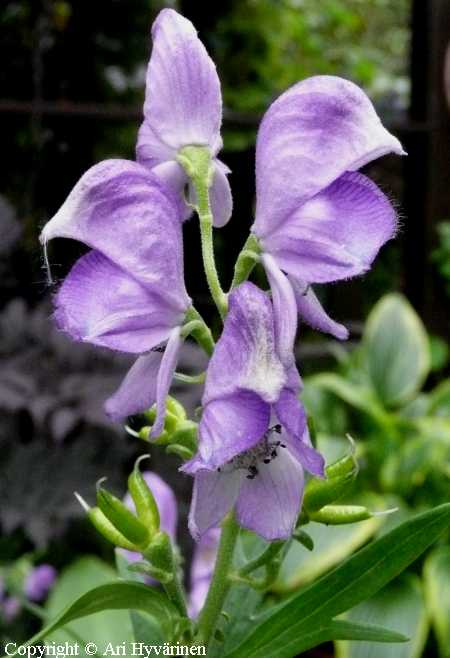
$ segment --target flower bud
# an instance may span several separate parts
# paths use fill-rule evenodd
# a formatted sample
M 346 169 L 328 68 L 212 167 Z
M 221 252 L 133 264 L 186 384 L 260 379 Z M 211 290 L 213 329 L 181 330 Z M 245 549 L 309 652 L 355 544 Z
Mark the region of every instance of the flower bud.
M 173 442 L 172 436 L 186 423 L 191 423 L 187 419 L 186 411 L 179 401 L 168 395 L 166 402 L 166 411 L 164 423 L 164 430 L 159 436 L 152 440 L 152 443 L 159 445 L 167 445 Z M 144 415 L 149 424 L 141 428 L 138 433 L 138 437 L 148 442 L 152 426 L 156 418 L 156 405 L 145 412 Z
M 152 535 L 159 531 L 160 523 L 160 516 L 158 507 L 152 492 L 139 469 L 139 465 L 143 458 L 148 456 L 142 456 L 136 462 L 133 471 L 130 475 L 128 481 L 128 488 L 135 506 L 138 517 L 147 529 L 150 535 Z
M 325 469 L 326 479 L 311 479 L 306 486 L 304 495 L 303 508 L 311 518 L 311 513 L 316 512 L 325 506 L 336 501 L 346 494 L 357 476 L 358 470 L 358 465 L 354 453 L 353 448 L 349 454 L 332 464 Z
M 150 540 L 150 533 L 148 529 L 126 506 L 122 501 L 101 487 L 98 487 L 97 494 L 97 503 L 100 510 L 111 523 L 127 540 L 133 544 L 133 547 L 146 547 Z
M 373 514 L 365 507 L 356 505 L 328 505 L 323 507 L 318 511 L 313 513 L 309 513 L 310 520 L 327 525 L 340 525 L 354 523 L 372 518 Z

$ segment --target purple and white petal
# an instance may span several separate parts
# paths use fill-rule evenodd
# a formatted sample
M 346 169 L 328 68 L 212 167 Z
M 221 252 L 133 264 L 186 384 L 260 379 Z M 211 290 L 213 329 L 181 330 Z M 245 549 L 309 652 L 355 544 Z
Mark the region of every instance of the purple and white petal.
M 352 82 L 333 76 L 315 76 L 296 84 L 278 98 L 265 114 L 260 127 L 257 140 L 256 164 L 257 206 L 253 232 L 261 238 L 267 238 L 302 205 L 341 176 L 345 171 L 354 171 L 371 161 L 388 153 L 405 154 L 399 141 L 384 128 L 371 102 L 364 92 Z
M 201 539 L 195 547 L 191 566 L 189 600 L 189 615 L 192 619 L 197 617 L 204 604 L 212 577 L 217 553 L 217 549 L 220 537 L 220 528 L 210 528 Z
M 268 296 L 252 284 L 247 282 L 241 285 L 229 295 L 229 309 L 222 334 L 209 364 L 203 401 L 204 405 L 216 398 L 231 395 L 238 390 L 247 389 L 257 394 L 266 402 L 276 401 L 286 379 L 284 368 L 276 352 L 272 305 Z
M 336 322 L 329 317 L 323 308 L 312 288 L 307 283 L 292 276 L 287 276 L 290 282 L 294 291 L 298 312 L 301 321 L 305 322 L 314 329 L 330 334 L 341 340 L 347 340 L 349 333 L 345 326 Z
M 210 529 L 218 526 L 224 517 L 233 507 L 237 498 L 242 477 L 242 471 L 221 472 L 202 469 L 195 475 L 192 499 L 189 515 L 189 529 L 192 535 L 197 541 Z
M 175 150 L 187 145 L 207 145 L 214 156 L 221 146 L 220 131 L 222 111 L 220 84 L 215 66 L 199 38 L 192 23 L 172 9 L 163 9 L 152 26 L 153 47 L 147 73 L 146 96 L 144 107 L 144 119 L 162 143 Z M 139 150 L 143 149 L 144 132 L 139 137 Z
M 230 171 L 222 162 L 216 159 L 214 162 L 214 175 L 212 185 L 210 189 L 210 200 L 214 226 L 219 228 L 227 224 L 232 214 L 233 206 L 233 202 L 230 185 L 227 176 Z
M 252 479 L 243 476 L 236 507 L 236 516 L 240 525 L 255 532 L 268 541 L 288 539 L 293 532 L 300 509 L 303 494 L 304 480 L 303 469 L 299 462 L 292 456 L 287 448 L 279 448 L 277 457 L 268 464 L 262 463 L 258 465 L 258 474 Z
M 314 475 L 324 478 L 325 461 L 321 454 L 313 448 L 309 435 L 305 410 L 298 398 L 292 391 L 286 388 L 281 394 L 278 402 L 274 407 L 277 416 L 280 422 L 286 431 L 286 436 L 283 436 L 283 440 L 288 444 L 288 448 L 305 469 Z
M 156 402 L 156 418 L 150 434 L 150 438 L 155 438 L 163 432 L 166 409 L 166 401 L 176 368 L 181 347 L 183 343 L 180 333 L 180 327 L 175 327 L 171 332 L 165 349 L 159 370 L 157 379 Z
M 275 331 L 278 353 L 284 365 L 289 366 L 294 360 L 294 355 L 293 351 L 297 328 L 297 308 L 294 293 L 291 285 L 287 278 L 279 268 L 273 257 L 269 254 L 263 254 L 261 259 L 271 288 L 274 314 Z
M 184 314 L 190 303 L 184 286 L 183 269 L 181 223 L 180 219 L 182 211 L 180 203 L 162 181 L 139 164 L 125 160 L 107 160 L 94 166 L 85 173 L 75 186 L 58 212 L 45 226 L 40 239 L 45 245 L 51 238 L 62 237 L 77 240 L 99 251 L 134 278 L 145 287 L 164 291 L 165 302 L 177 312 Z
M 188 180 L 187 175 L 179 163 L 174 160 L 169 160 L 156 165 L 151 171 L 159 178 L 182 200 L 184 205 L 181 220 L 183 221 L 187 220 L 193 213 L 193 208 L 184 201 L 185 197 L 185 189 L 188 184 Z
M 144 411 L 150 408 L 156 401 L 158 373 L 161 365 L 162 354 L 156 350 L 138 358 L 126 375 L 119 388 L 105 403 L 105 411 L 110 418 L 115 421 L 121 421 L 127 417 Z
M 279 267 L 287 273 L 312 283 L 322 283 L 340 280 L 364 273 L 368 270 L 382 245 L 394 236 L 396 229 L 396 213 L 389 200 L 375 184 L 365 176 L 357 172 L 347 172 L 328 187 L 306 202 L 294 212 L 282 226 L 282 230 L 275 232 L 266 242 Z
M 179 314 L 166 304 L 165 299 L 151 288 L 143 286 L 135 279 L 97 251 L 90 251 L 77 261 L 65 279 L 54 298 L 55 308 L 54 316 L 57 326 L 76 340 L 87 342 L 126 352 L 137 353 L 145 352 L 167 339 L 172 324 L 178 320 Z
M 219 467 L 240 453 L 254 446 L 262 437 L 268 428 L 270 417 L 270 405 L 262 400 L 260 396 L 249 390 L 240 390 L 231 395 L 218 398 L 208 403 L 204 408 L 199 427 L 199 452 L 204 462 L 213 467 Z

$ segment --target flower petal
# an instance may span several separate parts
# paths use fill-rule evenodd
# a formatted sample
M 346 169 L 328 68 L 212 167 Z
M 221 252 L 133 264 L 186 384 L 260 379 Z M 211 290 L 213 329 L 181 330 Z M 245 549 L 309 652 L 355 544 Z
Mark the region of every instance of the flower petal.
M 387 153 L 405 154 L 399 142 L 383 127 L 371 102 L 362 90 L 349 81 L 333 76 L 314 76 L 293 86 L 273 103 L 262 120 L 257 139 L 256 166 L 257 199 L 256 218 L 253 231 L 260 237 L 266 237 L 271 233 L 305 202 L 329 185 L 346 171 L 355 171 L 367 163 Z
M 220 536 L 220 528 L 212 528 L 205 533 L 199 542 L 194 548 L 194 552 L 191 565 L 189 600 L 189 616 L 193 618 L 197 617 L 205 601 L 211 580 L 214 568 Z
M 332 320 L 326 313 L 311 287 L 303 281 L 299 280 L 292 276 L 287 276 L 290 282 L 294 291 L 298 312 L 301 320 L 309 325 L 314 329 L 330 334 L 341 340 L 347 340 L 349 333 L 346 327 Z
M 188 182 L 187 175 L 179 164 L 173 160 L 168 160 L 170 161 L 163 162 L 155 166 L 152 171 L 159 178 L 181 199 L 184 205 L 181 218 L 183 222 L 188 219 L 193 213 L 193 208 L 191 207 L 184 201 L 185 197 L 185 188 Z
M 243 476 L 236 508 L 236 513 L 239 524 L 244 527 L 255 532 L 268 541 L 289 538 L 293 532 L 300 509 L 303 493 L 304 480 L 303 469 L 297 460 L 290 454 L 289 449 L 279 449 L 278 456 L 268 464 L 262 463 L 258 465 L 258 474 L 252 479 Z
M 242 475 L 241 471 L 224 472 L 212 471 L 203 469 L 198 471 L 195 477 L 191 505 L 189 515 L 189 529 L 192 535 L 197 541 L 210 529 L 219 525 L 222 519 L 235 504 L 239 491 Z
M 166 401 L 177 365 L 179 354 L 183 341 L 180 335 L 180 327 L 175 327 L 171 332 L 163 356 L 157 379 L 156 412 L 156 418 L 150 434 L 150 438 L 154 438 L 160 435 L 163 430 L 166 410 Z
M 396 228 L 396 213 L 388 199 L 374 183 L 365 176 L 356 172 L 347 172 L 327 188 L 305 203 L 284 223 L 281 229 L 269 238 L 271 252 L 282 270 L 309 282 L 324 283 L 352 277 L 367 271 L 382 245 L 394 236 Z
M 77 261 L 67 276 L 55 297 L 55 319 L 58 327 L 74 339 L 99 345 L 124 352 L 139 353 L 145 352 L 167 339 L 174 316 L 173 310 L 167 308 L 165 300 L 150 289 L 145 287 L 97 251 L 90 251 Z
M 144 120 L 164 144 L 176 150 L 186 145 L 209 145 L 214 156 L 221 146 L 220 131 L 222 108 L 220 85 L 215 66 L 198 36 L 192 23 L 172 9 L 163 9 L 152 26 L 153 47 L 147 73 L 146 96 L 144 107 Z
M 215 165 L 213 182 L 210 191 L 211 210 L 212 210 L 214 226 L 219 228 L 227 224 L 232 215 L 233 203 L 230 185 L 227 176 L 229 169 L 218 160 L 215 160 Z
M 229 309 L 222 334 L 209 364 L 203 400 L 204 405 L 218 397 L 230 395 L 241 389 L 247 389 L 257 394 L 266 402 L 272 402 L 277 399 L 286 378 L 283 366 L 276 352 L 273 313 L 272 305 L 268 296 L 252 284 L 247 282 L 241 285 L 229 295 Z
M 291 284 L 278 267 L 273 257 L 268 254 L 263 254 L 261 259 L 264 266 L 269 283 L 271 287 L 274 313 L 275 333 L 277 341 L 278 353 L 283 363 L 287 366 L 294 362 L 294 345 L 297 328 L 297 310 L 295 297 Z
M 121 421 L 127 417 L 143 411 L 150 408 L 154 403 L 156 399 L 157 383 L 158 372 L 160 368 L 162 357 L 160 352 L 154 351 L 138 358 L 126 375 L 119 388 L 105 403 L 105 410 L 108 416 L 114 421 Z
M 247 390 L 240 390 L 231 395 L 216 399 L 208 403 L 204 409 L 199 427 L 199 452 L 205 463 L 212 467 L 220 466 L 228 461 L 238 454 L 254 446 L 262 437 L 268 428 L 270 417 L 270 405 L 263 401 L 257 394 Z
M 313 474 L 322 477 L 324 476 L 325 461 L 321 454 L 312 447 L 309 435 L 305 411 L 302 404 L 292 390 L 285 388 L 281 394 L 279 400 L 275 406 L 275 412 L 280 422 L 287 432 L 287 436 L 282 439 L 288 442 L 288 447 L 292 453 L 301 463 L 303 467 Z
M 45 244 L 50 238 L 63 237 L 78 240 L 99 251 L 145 286 L 163 291 L 166 301 L 178 312 L 185 312 L 190 301 L 184 288 L 181 225 L 180 220 L 181 210 L 180 205 L 167 187 L 154 175 L 139 164 L 124 160 L 107 160 L 96 165 L 87 171 L 78 182 L 59 211 L 46 225 L 41 235 L 41 241 Z

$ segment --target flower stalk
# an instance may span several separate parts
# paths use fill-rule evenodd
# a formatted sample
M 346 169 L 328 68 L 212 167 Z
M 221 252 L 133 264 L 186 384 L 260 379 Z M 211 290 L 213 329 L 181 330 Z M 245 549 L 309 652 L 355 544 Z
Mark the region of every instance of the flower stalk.
M 223 522 L 221 536 L 214 571 L 205 604 L 200 614 L 198 621 L 198 628 L 197 643 L 206 645 L 207 647 L 215 631 L 217 622 L 222 610 L 227 595 L 231 585 L 230 573 L 232 564 L 234 551 L 239 532 L 239 527 L 235 519 L 233 512 L 230 512 Z

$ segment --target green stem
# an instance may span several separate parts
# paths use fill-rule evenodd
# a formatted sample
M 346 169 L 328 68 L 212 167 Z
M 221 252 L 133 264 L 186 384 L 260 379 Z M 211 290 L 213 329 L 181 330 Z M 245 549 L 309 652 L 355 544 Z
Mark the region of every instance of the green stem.
M 234 276 L 231 284 L 230 291 L 246 280 L 255 266 L 259 261 L 260 247 L 256 237 L 252 234 L 250 234 L 237 259 L 234 270 Z
M 207 647 L 214 633 L 218 619 L 222 611 L 223 606 L 231 584 L 229 576 L 232 564 L 235 545 L 239 534 L 239 527 L 234 517 L 234 513 L 230 512 L 225 519 L 222 525 L 222 531 L 215 566 L 213 575 L 205 604 L 200 614 L 198 621 L 198 632 L 197 643 L 206 645 Z
M 275 541 L 270 544 L 262 553 L 261 555 L 250 561 L 246 564 L 239 570 L 238 575 L 243 576 L 247 575 L 259 568 L 266 565 L 269 562 L 277 555 L 283 547 L 285 543 L 284 541 Z
M 186 322 L 189 327 L 189 332 L 199 345 L 201 346 L 208 356 L 211 356 L 214 350 L 215 344 L 211 331 L 197 310 L 193 306 L 188 309 L 185 318 Z

